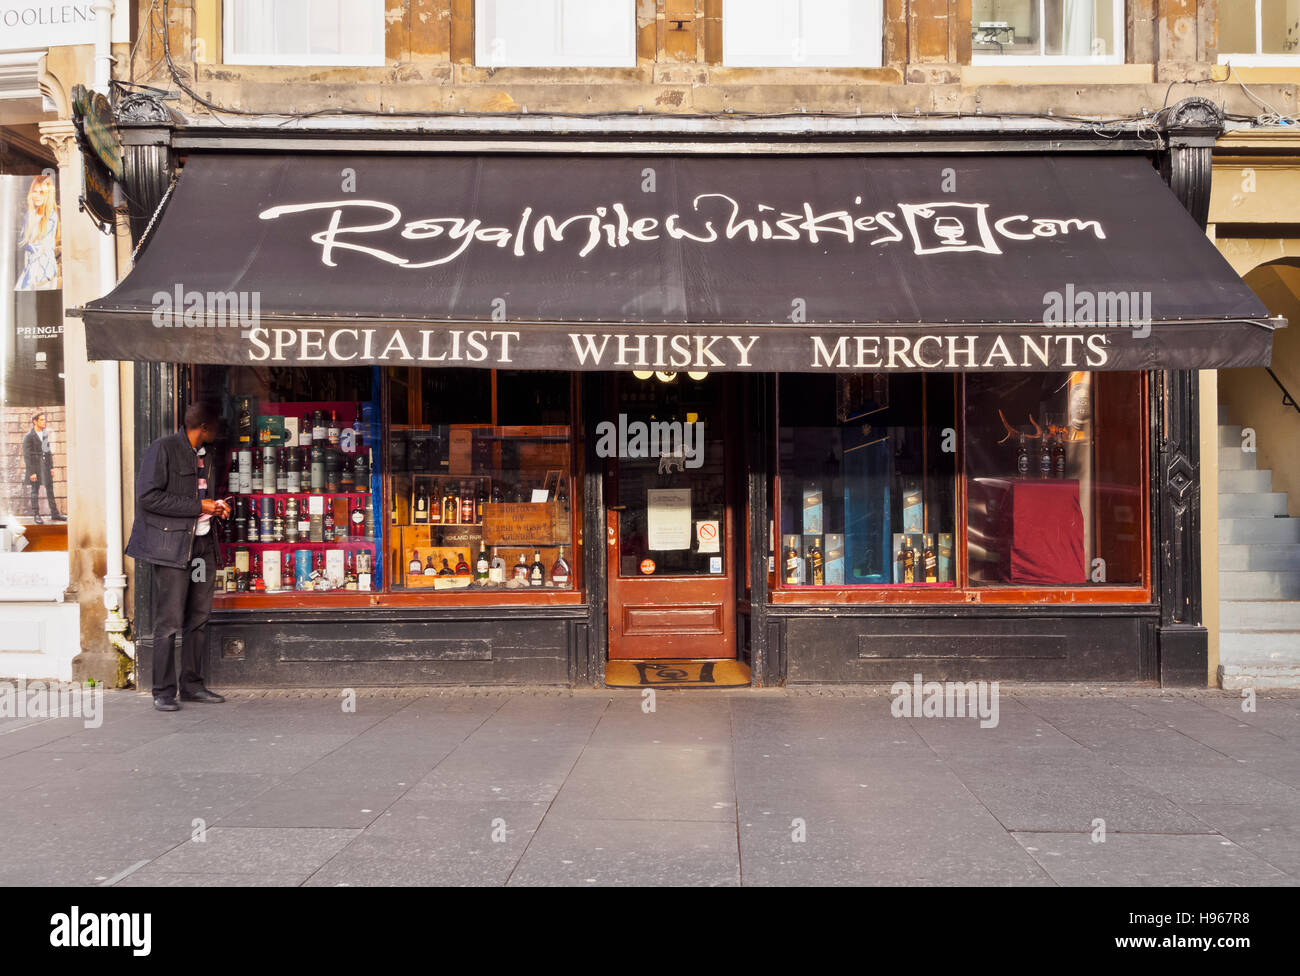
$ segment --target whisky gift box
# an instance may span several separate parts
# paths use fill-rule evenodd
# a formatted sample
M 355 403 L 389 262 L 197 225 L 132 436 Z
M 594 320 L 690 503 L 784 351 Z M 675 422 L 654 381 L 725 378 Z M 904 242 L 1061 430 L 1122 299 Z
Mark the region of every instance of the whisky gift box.
M 845 581 L 844 548 L 844 536 L 840 534 L 826 534 L 824 538 L 824 561 L 825 582 L 827 586 L 843 585 Z
M 798 535 L 784 535 L 782 539 L 782 544 L 779 562 L 782 581 L 787 585 L 802 585 L 806 582 L 804 578 L 802 537 Z
M 919 534 L 923 532 L 924 526 L 924 515 L 923 496 L 920 486 L 914 482 L 909 482 L 903 493 L 902 529 L 904 534 Z
M 823 493 L 820 489 L 812 488 L 807 488 L 802 491 L 803 509 L 802 531 L 805 536 L 821 535 L 823 529 L 823 514 L 824 504 Z
M 940 533 L 937 537 L 938 575 L 938 582 L 950 582 L 954 581 L 953 564 L 953 533 Z

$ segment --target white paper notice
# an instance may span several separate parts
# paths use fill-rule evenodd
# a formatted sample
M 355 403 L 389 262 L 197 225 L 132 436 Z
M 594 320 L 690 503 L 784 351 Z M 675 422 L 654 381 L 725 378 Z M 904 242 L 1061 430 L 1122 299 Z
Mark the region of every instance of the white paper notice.
M 652 551 L 685 550 L 691 548 L 691 489 L 647 489 L 648 523 L 648 549 Z
M 702 520 L 695 523 L 699 553 L 720 553 L 720 547 L 719 520 Z
M 308 512 L 312 515 L 324 515 L 324 495 L 308 495 Z

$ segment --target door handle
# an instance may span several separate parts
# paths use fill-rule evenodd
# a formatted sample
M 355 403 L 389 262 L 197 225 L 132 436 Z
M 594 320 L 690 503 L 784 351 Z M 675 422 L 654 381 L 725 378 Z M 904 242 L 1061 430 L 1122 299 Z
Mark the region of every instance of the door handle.
M 627 505 L 612 505 L 607 507 L 607 511 L 621 512 L 627 509 Z

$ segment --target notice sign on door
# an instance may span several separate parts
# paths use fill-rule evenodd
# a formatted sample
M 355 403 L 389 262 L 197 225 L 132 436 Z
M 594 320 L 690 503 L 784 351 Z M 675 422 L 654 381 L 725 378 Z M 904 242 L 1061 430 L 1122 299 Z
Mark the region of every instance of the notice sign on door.
M 686 550 L 691 548 L 691 489 L 647 489 L 647 519 L 648 549 L 652 551 Z
M 720 553 L 719 530 L 719 520 L 702 520 L 696 522 L 697 552 L 702 553 Z

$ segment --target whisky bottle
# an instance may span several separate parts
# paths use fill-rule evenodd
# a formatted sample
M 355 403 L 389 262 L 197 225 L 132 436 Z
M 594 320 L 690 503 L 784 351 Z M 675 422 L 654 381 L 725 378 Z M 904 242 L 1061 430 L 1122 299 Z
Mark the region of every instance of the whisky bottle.
M 365 536 L 365 510 L 360 498 L 354 504 L 350 499 L 349 504 L 351 509 L 349 517 L 350 523 L 348 533 L 349 538 L 359 539 Z
M 290 590 L 294 589 L 294 560 L 293 553 L 289 551 L 285 551 L 283 555 L 281 578 L 281 588 L 284 590 Z
M 239 471 L 239 452 L 236 450 L 231 450 L 230 464 L 228 476 L 229 493 L 234 494 L 240 493 Z
M 475 513 L 474 522 L 482 524 L 484 516 L 484 507 L 486 499 L 486 495 L 482 481 L 476 481 L 474 489 L 474 509 Z
M 252 469 L 250 489 L 253 494 L 263 494 L 263 458 L 260 450 L 252 452 Z
M 349 549 L 345 551 L 344 562 L 344 588 L 350 590 L 357 590 L 357 576 L 355 554 L 353 550 Z
M 429 524 L 429 498 L 427 486 L 422 482 L 416 486 L 412 514 L 412 523 L 417 524 Z M 394 505 L 394 521 L 396 521 L 396 505 Z
M 324 453 L 324 490 L 328 493 L 338 493 L 341 489 L 341 456 L 337 448 L 325 448 Z
M 428 522 L 439 525 L 443 523 L 443 510 L 442 497 L 439 493 L 439 486 L 435 483 L 431 494 L 426 487 L 426 506 L 429 511 Z
M 331 418 L 326 431 L 326 440 L 329 446 L 336 449 L 339 447 L 340 437 L 340 430 L 336 410 L 331 410 Z
M 480 551 L 478 557 L 475 568 L 475 580 L 482 583 L 489 581 L 490 577 L 490 567 L 488 559 L 486 547 L 480 547 Z
M 910 537 L 903 535 L 897 557 L 902 583 L 909 584 L 914 582 L 915 553 L 911 546 Z
M 334 541 L 336 537 L 336 523 L 333 511 L 333 505 L 328 503 L 324 505 L 323 522 L 323 541 Z
M 458 561 L 454 571 L 456 576 L 467 576 L 471 575 L 471 571 L 463 553 L 458 553 Z
M 311 417 L 305 413 L 300 422 L 297 446 L 300 448 L 311 448 L 313 442 Z
M 356 566 L 358 574 L 370 574 L 372 571 L 372 564 L 371 553 L 368 548 L 357 549 L 356 558 Z
M 938 581 L 937 576 L 937 553 L 932 538 L 927 538 L 924 548 L 923 555 L 924 579 L 926 583 L 934 583 Z
M 247 521 L 247 541 L 250 543 L 257 543 L 262 541 L 259 528 L 259 519 L 260 517 L 256 501 L 250 500 Z
M 808 577 L 812 585 L 821 586 L 825 584 L 824 559 L 820 544 L 820 539 L 814 539 L 808 558 Z
M 373 502 L 371 495 L 367 494 L 364 503 L 364 528 L 363 537 L 367 539 L 373 539 L 375 536 L 375 524 Z
M 472 483 L 466 482 L 461 482 L 459 488 L 459 524 L 475 524 L 475 502 Z
M 551 581 L 553 586 L 557 587 L 566 588 L 569 586 L 570 573 L 570 566 L 564 558 L 564 547 L 561 546 L 557 557 L 551 569 Z
M 418 557 L 418 552 L 413 549 L 411 558 L 407 567 L 409 575 L 422 575 L 423 566 Z
M 786 550 L 785 559 L 785 573 L 784 582 L 788 585 L 799 585 L 801 581 L 800 564 L 800 559 L 793 545 L 789 545 Z
M 253 445 L 252 417 L 248 408 L 248 403 L 245 399 L 241 404 L 237 421 L 238 443 L 242 445 Z
M 247 514 L 245 506 L 245 499 L 237 497 L 234 501 L 234 518 L 235 542 L 243 542 L 247 541 Z
M 1040 479 L 1045 479 L 1051 477 L 1052 467 L 1052 453 L 1048 435 L 1045 432 L 1041 440 L 1038 457 L 1038 475 Z
M 264 592 L 266 588 L 265 580 L 263 576 L 262 567 L 262 556 L 260 552 L 256 552 L 252 554 L 250 591 L 260 592 Z
M 448 485 L 442 499 L 442 522 L 444 525 L 459 524 L 460 504 L 458 495 Z
M 298 503 L 296 498 L 290 497 L 285 504 L 285 542 L 296 543 L 299 537 L 298 518 Z
M 447 558 L 443 557 L 441 561 L 442 565 L 440 569 L 437 570 L 437 575 L 442 576 L 450 576 L 455 575 L 453 570 L 451 567 Z
M 1054 477 L 1063 479 L 1066 475 L 1066 453 L 1064 439 L 1064 435 L 1055 437 L 1052 450 L 1053 454 L 1053 461 Z
M 313 412 L 311 430 L 313 447 L 323 447 L 327 441 L 327 429 L 323 410 L 317 410 Z
M 289 493 L 296 493 L 301 491 L 302 458 L 300 450 L 295 447 L 289 447 L 287 453 L 286 487 L 285 491 Z
M 288 492 L 288 454 L 293 450 L 281 448 L 277 450 L 276 479 L 275 491 L 282 494 Z
M 519 559 L 514 568 L 514 578 L 523 582 L 527 582 L 529 574 L 529 567 L 526 561 L 524 554 L 520 553 Z
M 1029 477 L 1030 467 L 1030 457 L 1025 435 L 1021 434 L 1019 437 L 1019 441 L 1017 457 L 1017 473 L 1019 477 L 1024 478 Z
M 489 582 L 493 584 L 504 584 L 506 580 L 506 571 L 507 569 L 505 561 L 497 552 L 494 547 L 492 558 L 489 565 Z
M 325 451 L 323 446 L 314 443 L 310 451 L 310 469 L 309 488 L 311 493 L 320 493 L 324 491 L 325 477 Z
M 239 493 L 246 495 L 252 493 L 252 451 L 248 449 L 241 449 L 238 454 L 239 462 Z
M 283 512 L 283 502 L 273 499 L 274 515 L 272 530 L 272 539 L 275 543 L 284 541 L 285 529 L 285 524 Z
M 535 551 L 533 561 L 529 568 L 528 577 L 529 585 L 537 587 L 543 586 L 545 582 L 545 576 L 544 567 L 541 561 L 539 551 Z

